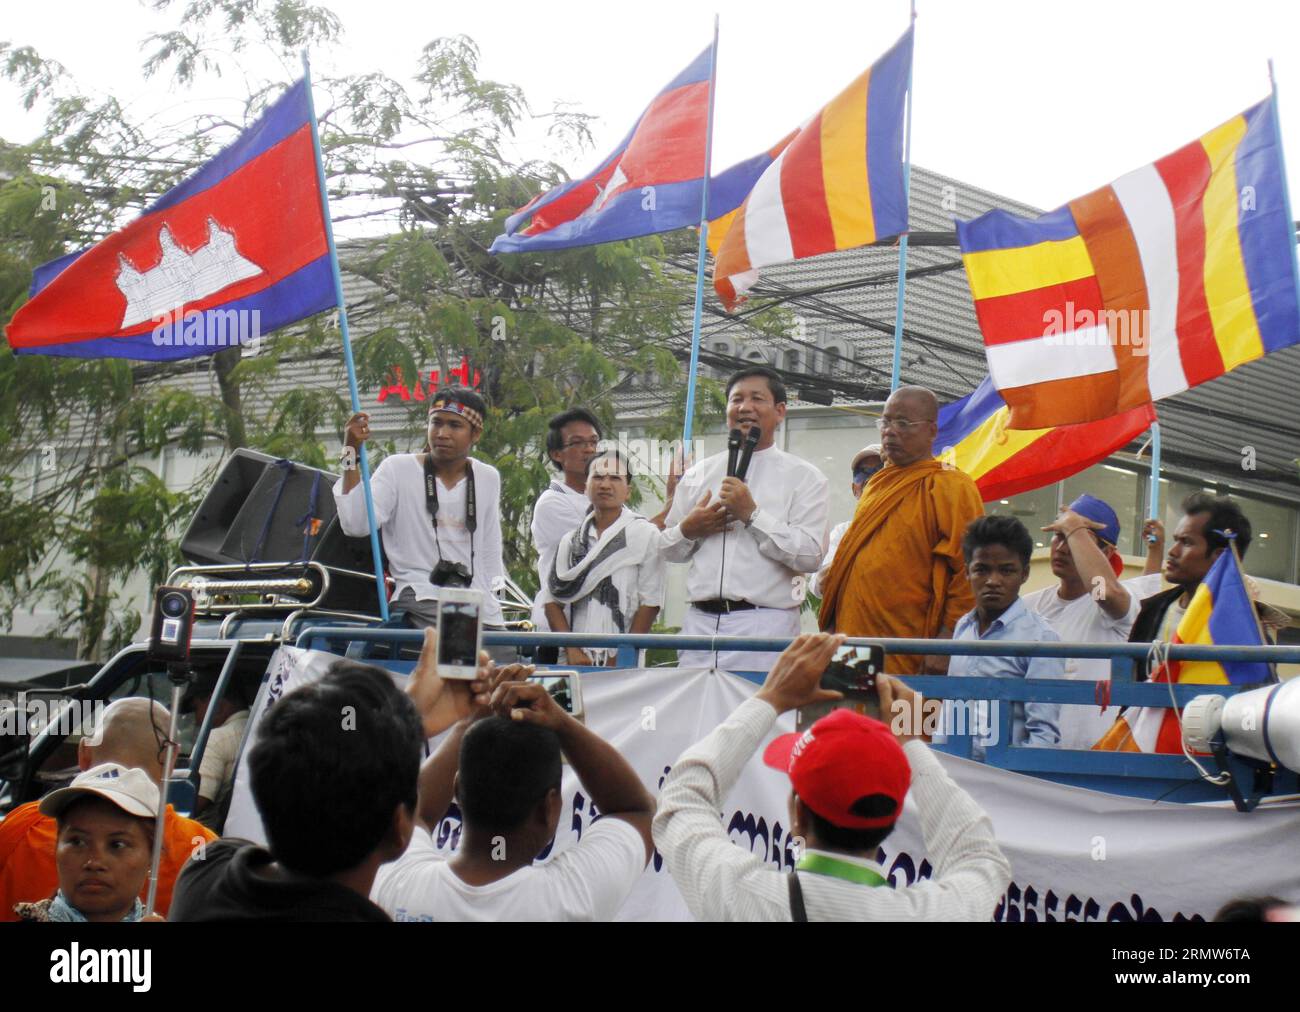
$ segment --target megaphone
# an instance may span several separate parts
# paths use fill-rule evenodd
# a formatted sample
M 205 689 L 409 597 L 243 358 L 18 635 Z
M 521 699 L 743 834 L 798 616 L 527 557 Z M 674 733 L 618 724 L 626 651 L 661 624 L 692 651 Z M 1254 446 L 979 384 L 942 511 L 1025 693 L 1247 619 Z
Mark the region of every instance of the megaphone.
M 1184 709 L 1182 720 L 1184 742 L 1190 751 L 1211 752 L 1214 739 L 1221 731 L 1227 748 L 1230 753 L 1300 772 L 1300 678 L 1225 697 L 1213 694 L 1197 696 Z

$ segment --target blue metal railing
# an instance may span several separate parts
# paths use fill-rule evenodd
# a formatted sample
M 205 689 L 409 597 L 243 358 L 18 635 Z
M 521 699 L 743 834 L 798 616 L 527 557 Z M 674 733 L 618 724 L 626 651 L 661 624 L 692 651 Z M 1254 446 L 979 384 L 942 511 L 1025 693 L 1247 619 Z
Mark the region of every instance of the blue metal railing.
M 1110 683 L 1072 680 L 912 675 L 902 679 L 926 698 L 967 703 L 984 700 L 1006 703 L 1042 702 L 1098 706 L 1098 686 L 1108 686 L 1107 704 L 1117 716 L 1123 706 L 1180 707 L 1203 694 L 1233 695 L 1252 686 L 1135 682 L 1134 663 L 1149 658 L 1150 644 L 1091 644 L 851 638 L 848 645 L 880 644 L 887 654 L 917 655 L 1100 658 L 1110 660 Z M 1185 756 L 1047 748 L 1011 745 L 1012 705 L 996 706 L 996 735 L 990 744 L 981 739 L 988 765 L 1113 793 L 1158 798 L 1177 789 L 1179 801 L 1224 800 L 1226 791 L 1203 781 Z M 637 654 L 642 649 L 780 651 L 789 646 L 790 638 L 719 637 L 646 634 L 511 633 L 484 631 L 484 646 L 568 646 L 614 648 L 619 651 L 613 668 L 563 666 L 596 673 L 637 666 Z M 350 643 L 419 645 L 424 632 L 410 629 L 313 626 L 301 630 L 295 645 L 342 653 Z M 1216 647 L 1177 644 L 1168 648 L 1169 659 L 1230 662 L 1300 663 L 1300 646 Z M 937 749 L 969 758 L 974 735 L 952 734 Z M 1277 791 L 1300 791 L 1300 781 L 1287 771 L 1279 771 Z M 378 662 L 395 671 L 410 671 L 414 660 L 389 659 Z M 761 684 L 763 672 L 732 672 Z M 1256 771 L 1242 762 L 1234 771 L 1251 778 Z

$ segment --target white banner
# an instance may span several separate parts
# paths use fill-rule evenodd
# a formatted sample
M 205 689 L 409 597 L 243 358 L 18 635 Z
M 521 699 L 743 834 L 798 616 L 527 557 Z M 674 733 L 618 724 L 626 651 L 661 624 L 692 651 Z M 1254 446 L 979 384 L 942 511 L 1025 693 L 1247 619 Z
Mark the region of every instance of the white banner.
M 1274 895 L 1300 902 L 1300 869 L 1293 856 L 1300 836 L 1300 804 L 1267 806 L 1246 815 L 1224 806 L 1157 803 L 1069 787 L 943 755 L 939 756 L 949 772 L 990 814 L 999 840 L 1013 867 L 1013 883 L 995 915 L 999 920 L 1168 920 L 1211 917 L 1227 900 L 1246 895 Z M 753 683 L 728 673 L 686 669 L 662 668 L 603 672 L 583 676 L 583 694 L 588 726 L 619 749 L 655 793 L 678 755 L 709 732 L 757 688 Z M 778 868 L 791 868 L 794 859 L 788 838 L 788 780 L 764 766 L 757 754 L 724 804 L 722 818 L 731 840 Z M 657 853 L 620 913 L 620 920 L 689 920 L 689 915 Z M 920 837 L 913 797 L 909 796 L 899 828 L 886 840 L 880 858 L 896 888 L 931 875 L 932 866 Z M 278 652 L 252 711 L 256 719 L 284 693 L 319 676 L 337 656 L 285 647 Z M 563 785 L 564 802 L 554 848 L 571 847 L 591 820 L 589 801 L 567 765 Z M 241 757 L 225 834 L 263 841 L 264 835 L 248 789 L 246 765 Z M 455 807 L 434 832 L 439 845 L 450 851 L 459 843 L 461 823 Z M 793 729 L 792 715 L 784 716 L 772 736 Z M 257 740 L 254 726 L 247 747 Z

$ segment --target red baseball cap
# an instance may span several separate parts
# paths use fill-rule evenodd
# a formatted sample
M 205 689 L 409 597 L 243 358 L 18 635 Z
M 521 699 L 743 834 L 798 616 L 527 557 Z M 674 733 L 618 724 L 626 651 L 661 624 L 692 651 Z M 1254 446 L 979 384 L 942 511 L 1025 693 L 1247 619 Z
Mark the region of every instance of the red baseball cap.
M 900 815 L 910 782 L 910 764 L 887 725 L 847 709 L 837 709 L 818 721 L 807 732 L 785 734 L 772 741 L 762 755 L 765 765 L 788 773 L 794 791 L 814 813 L 836 826 L 849 829 L 871 829 L 892 825 Z M 857 800 L 869 795 L 883 795 L 896 803 L 892 814 L 867 818 L 852 811 Z

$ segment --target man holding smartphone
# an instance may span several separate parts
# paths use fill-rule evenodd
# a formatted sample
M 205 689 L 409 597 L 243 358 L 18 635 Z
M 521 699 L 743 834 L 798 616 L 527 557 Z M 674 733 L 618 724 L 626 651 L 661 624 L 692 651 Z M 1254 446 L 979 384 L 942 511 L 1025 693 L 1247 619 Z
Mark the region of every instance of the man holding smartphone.
M 482 617 L 484 626 L 500 626 L 504 619 L 494 591 L 505 579 L 500 518 L 500 475 L 494 467 L 469 456 L 482 435 L 487 407 L 479 393 L 461 386 L 439 389 L 430 402 L 426 453 L 389 455 L 374 472 L 371 483 L 376 521 L 379 525 L 390 574 L 396 582 L 395 606 L 405 611 L 417 627 L 436 626 L 439 587 L 471 588 L 484 594 Z M 359 449 L 371 436 L 369 417 L 364 411 L 349 419 L 345 431 L 342 478 L 333 488 L 341 528 L 350 537 L 370 534 L 358 463 Z
M 405 855 L 378 873 L 371 899 L 398 921 L 579 921 L 612 919 L 643 872 L 653 852 L 650 830 L 656 804 L 633 768 L 617 750 L 559 707 L 543 684 L 524 680 L 534 669 L 515 665 L 489 676 L 490 704 L 476 700 L 472 713 L 456 724 L 421 770 L 415 832 Z M 600 818 L 582 830 L 578 842 L 537 865 L 533 859 L 549 855 L 560 823 L 562 758 L 569 763 Z M 433 832 L 456 800 L 464 825 L 458 848 L 449 858 L 435 848 Z
M 844 709 L 835 710 L 804 733 L 779 736 L 764 749 L 764 761 L 790 778 L 790 835 L 805 842 L 795 871 L 783 874 L 763 858 L 733 844 L 718 815 L 727 795 L 781 713 L 838 698 L 839 693 L 820 688 L 821 676 L 845 637 L 819 634 L 799 636 L 776 662 L 759 691 L 708 736 L 679 757 L 663 784 L 653 830 L 655 843 L 694 917 L 703 920 L 755 921 L 824 920 L 985 920 L 991 918 L 1011 878 L 1010 866 L 996 843 L 990 820 L 969 795 L 954 783 L 911 724 L 920 711 L 917 694 L 887 674 L 877 678 L 882 713 L 888 725 Z M 934 876 L 904 888 L 888 888 L 886 871 L 875 859 L 879 846 L 892 832 L 910 790 Z

